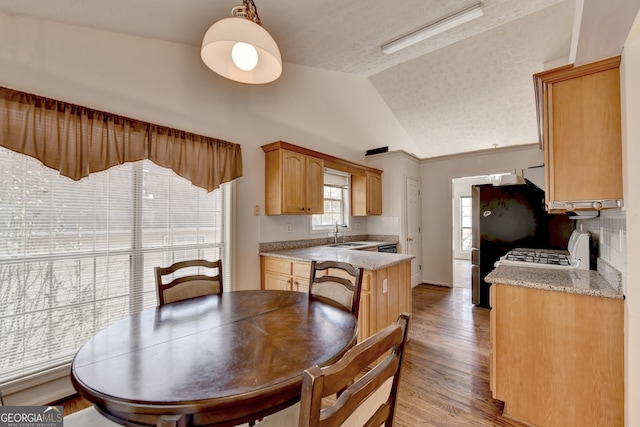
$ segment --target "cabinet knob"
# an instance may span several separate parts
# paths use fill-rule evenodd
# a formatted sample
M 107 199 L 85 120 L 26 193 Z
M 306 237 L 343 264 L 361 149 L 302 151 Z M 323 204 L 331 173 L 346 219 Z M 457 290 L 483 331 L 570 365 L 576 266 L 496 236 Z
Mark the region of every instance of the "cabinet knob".
M 573 211 L 574 209 L 574 204 L 569 202 L 565 203 L 565 210 L 569 211 Z
M 600 201 L 594 201 L 593 204 L 593 208 L 597 210 L 601 210 L 603 207 L 603 203 Z

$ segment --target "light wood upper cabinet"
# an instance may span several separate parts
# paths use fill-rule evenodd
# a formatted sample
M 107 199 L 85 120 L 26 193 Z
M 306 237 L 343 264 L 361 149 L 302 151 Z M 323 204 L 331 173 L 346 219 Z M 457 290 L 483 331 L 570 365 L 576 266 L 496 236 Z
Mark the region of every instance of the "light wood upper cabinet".
M 540 137 L 543 143 L 545 160 L 547 209 L 552 212 L 560 212 L 585 209 L 597 209 L 622 206 L 622 160 L 619 56 L 579 67 L 567 66 L 534 75 Z
M 306 177 L 304 182 L 306 183 L 306 200 L 308 209 L 308 213 L 319 214 L 324 213 L 324 160 L 308 156 L 306 158 Z
M 262 146 L 265 156 L 265 214 L 270 215 L 301 214 L 324 214 L 324 174 L 326 168 L 346 173 L 352 176 L 351 190 L 352 198 L 352 216 L 382 215 L 382 197 L 381 178 L 382 170 L 361 165 L 346 160 L 281 141 L 277 141 Z
M 351 184 L 351 212 L 352 216 L 382 215 L 382 192 L 381 173 L 365 171 L 364 175 L 352 175 Z
M 281 149 L 265 153 L 266 158 L 265 173 L 265 213 L 269 215 L 292 214 L 314 214 L 323 213 L 324 160 Z

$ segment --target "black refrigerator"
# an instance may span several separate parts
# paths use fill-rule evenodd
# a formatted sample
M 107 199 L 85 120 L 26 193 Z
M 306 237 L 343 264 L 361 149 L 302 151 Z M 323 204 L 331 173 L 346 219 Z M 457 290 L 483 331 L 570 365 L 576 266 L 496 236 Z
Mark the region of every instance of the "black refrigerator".
M 489 299 L 489 288 L 491 284 L 483 280 L 493 269 L 495 261 L 515 247 L 528 248 L 565 249 L 571 232 L 575 227 L 575 223 L 566 215 L 550 215 L 545 211 L 544 191 L 526 179 L 524 184 L 495 186 L 490 184 L 472 186 L 472 302 L 481 307 L 490 308 Z

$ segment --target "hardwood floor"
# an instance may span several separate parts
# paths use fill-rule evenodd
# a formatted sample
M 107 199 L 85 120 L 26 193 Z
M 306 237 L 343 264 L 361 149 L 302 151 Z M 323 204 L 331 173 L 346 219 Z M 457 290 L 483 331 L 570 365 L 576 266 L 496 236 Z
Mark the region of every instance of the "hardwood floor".
M 489 310 L 471 305 L 471 290 L 467 288 L 450 288 L 427 285 L 420 285 L 413 289 L 413 323 L 404 357 L 394 426 L 401 427 L 430 426 L 446 427 L 453 426 L 523 426 L 523 424 L 501 417 L 503 403 L 492 399 L 489 387 L 489 354 L 490 348 L 489 325 Z
M 419 285 L 412 290 L 413 308 L 412 325 L 403 363 L 394 427 L 434 426 L 438 427 L 525 426 L 520 423 L 501 417 L 503 403 L 492 399 L 489 387 L 489 310 L 471 305 L 470 289 L 458 287 L 450 288 L 427 285 Z M 64 402 L 66 413 L 83 407 L 88 403 L 79 397 Z
M 49 403 L 49 405 L 63 405 L 63 414 L 65 416 L 91 406 L 91 403 L 85 399 L 77 395 L 75 395 L 63 400 L 55 402 Z
M 471 288 L 471 284 L 472 280 L 471 275 L 471 261 L 464 259 L 453 259 L 453 287 Z

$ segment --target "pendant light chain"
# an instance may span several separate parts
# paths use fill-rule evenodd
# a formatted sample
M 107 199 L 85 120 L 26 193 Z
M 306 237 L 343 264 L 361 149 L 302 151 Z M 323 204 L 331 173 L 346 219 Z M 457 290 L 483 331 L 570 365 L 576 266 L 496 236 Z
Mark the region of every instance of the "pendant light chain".
M 221 76 L 234 81 L 251 84 L 263 84 L 272 82 L 279 78 L 282 73 L 282 58 L 277 44 L 273 38 L 263 27 L 254 0 L 244 0 L 231 10 L 231 17 L 222 19 L 213 24 L 204 35 L 200 54 L 201 58 L 208 68 Z
M 247 18 L 259 25 L 262 26 L 261 20 L 260 19 L 258 15 L 257 8 L 253 1 L 254 0 L 243 0 L 243 4 L 245 7 Z

